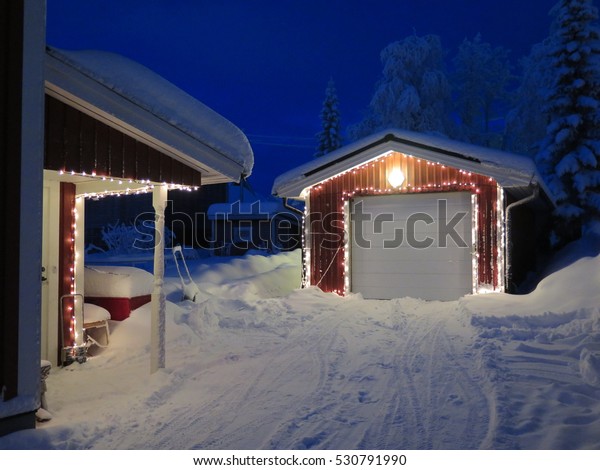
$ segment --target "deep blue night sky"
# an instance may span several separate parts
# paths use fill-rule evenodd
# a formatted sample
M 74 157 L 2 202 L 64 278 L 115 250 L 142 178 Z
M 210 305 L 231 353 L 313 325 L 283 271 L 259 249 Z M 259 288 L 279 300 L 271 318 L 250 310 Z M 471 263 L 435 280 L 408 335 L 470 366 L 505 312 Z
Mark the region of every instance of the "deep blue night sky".
M 47 0 L 47 41 L 51 46 L 67 49 L 102 49 L 122 54 L 147 66 L 232 121 L 248 135 L 255 154 L 255 169 L 249 181 L 260 192 L 269 195 L 274 176 L 313 158 L 320 124 L 319 116 L 327 82 L 331 76 L 336 82 L 343 128 L 360 120 L 381 74 L 380 51 L 388 44 L 414 34 L 438 34 L 451 59 L 461 41 L 481 33 L 483 41 L 510 49 L 515 63 L 548 34 L 550 19 L 548 12 L 557 0 L 368 0 L 222 0 Z

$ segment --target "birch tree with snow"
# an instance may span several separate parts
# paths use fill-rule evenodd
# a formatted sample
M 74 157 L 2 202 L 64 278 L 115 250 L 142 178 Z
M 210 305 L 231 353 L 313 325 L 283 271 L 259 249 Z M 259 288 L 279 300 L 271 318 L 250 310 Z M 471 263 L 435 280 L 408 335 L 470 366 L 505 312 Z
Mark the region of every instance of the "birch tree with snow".
M 352 138 L 357 139 L 388 127 L 395 127 L 423 132 L 434 131 L 444 134 L 451 134 L 451 124 L 449 119 L 450 97 L 450 86 L 444 69 L 443 54 L 440 38 L 434 35 L 418 36 L 412 35 L 399 42 L 394 42 L 385 47 L 381 53 L 381 60 L 383 64 L 383 75 L 378 84 L 363 120 L 348 130 Z
M 322 129 L 317 135 L 318 141 L 318 146 L 314 157 L 319 157 L 337 149 L 342 145 L 340 130 L 340 121 L 339 102 L 334 81 L 330 78 L 326 90 L 326 94 L 321 113 Z
M 463 135 L 468 141 L 488 146 L 501 147 L 501 137 L 499 132 L 494 132 L 491 126 L 494 117 L 502 113 L 501 106 L 508 96 L 507 87 L 511 78 L 509 55 L 509 51 L 502 47 L 493 47 L 488 43 L 482 42 L 481 35 L 477 34 L 473 40 L 464 39 L 454 60 L 455 72 L 453 76 L 454 88 L 456 92 L 455 104 L 462 126 Z
M 597 24 L 598 10 L 591 0 L 560 0 L 550 12 L 555 18 L 554 32 L 549 53 L 555 78 L 547 96 L 549 123 L 546 136 L 537 157 L 538 164 L 558 202 L 556 213 L 557 223 L 555 235 L 563 242 L 574 228 L 582 224 L 600 220 L 600 31 Z

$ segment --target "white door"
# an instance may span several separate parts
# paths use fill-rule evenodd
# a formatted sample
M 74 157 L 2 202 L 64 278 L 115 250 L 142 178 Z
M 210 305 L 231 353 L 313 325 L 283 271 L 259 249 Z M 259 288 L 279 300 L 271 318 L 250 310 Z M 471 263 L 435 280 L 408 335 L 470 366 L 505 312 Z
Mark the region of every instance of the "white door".
M 351 292 L 361 293 L 365 298 L 388 299 L 408 296 L 428 300 L 453 300 L 472 292 L 472 227 L 471 193 L 467 192 L 410 194 L 360 197 L 353 199 L 350 209 L 352 219 L 351 274 Z
M 48 261 L 49 257 L 48 250 L 48 232 L 49 234 L 48 223 L 49 187 L 44 185 L 43 192 L 43 230 L 42 253 L 42 270 L 41 274 L 42 288 L 42 296 L 41 305 L 42 309 L 41 316 L 41 358 L 48 360 L 48 313 L 49 291 L 49 280 L 48 273 L 49 265 Z
M 45 180 L 44 184 L 43 199 L 43 229 L 42 252 L 42 271 L 41 275 L 42 289 L 41 338 L 41 358 L 51 361 L 53 365 L 57 365 L 58 351 L 59 320 L 58 315 L 58 261 L 59 239 L 59 208 L 60 188 L 58 182 Z

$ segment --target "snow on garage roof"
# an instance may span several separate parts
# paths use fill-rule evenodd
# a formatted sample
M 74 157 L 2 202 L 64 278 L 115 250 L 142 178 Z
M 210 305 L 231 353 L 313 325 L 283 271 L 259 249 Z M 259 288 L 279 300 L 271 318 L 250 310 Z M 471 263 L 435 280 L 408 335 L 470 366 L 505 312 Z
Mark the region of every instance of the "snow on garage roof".
M 307 163 L 285 173 L 276 178 L 272 191 L 273 195 L 281 197 L 299 197 L 304 189 L 346 170 L 360 165 L 389 151 L 396 151 L 494 178 L 502 187 L 509 188 L 527 187 L 531 183 L 538 183 L 548 195 L 549 193 L 532 159 L 527 157 L 449 139 L 445 137 L 420 133 L 392 128 L 379 132 L 340 148 L 322 157 L 316 158 Z
M 111 125 L 116 125 L 125 132 L 142 141 L 202 172 L 204 184 L 239 180 L 241 176 L 248 176 L 252 170 L 254 159 L 251 147 L 244 133 L 225 118 L 144 66 L 117 54 L 101 51 L 67 51 L 48 47 L 46 57 L 46 89 L 49 94 Z

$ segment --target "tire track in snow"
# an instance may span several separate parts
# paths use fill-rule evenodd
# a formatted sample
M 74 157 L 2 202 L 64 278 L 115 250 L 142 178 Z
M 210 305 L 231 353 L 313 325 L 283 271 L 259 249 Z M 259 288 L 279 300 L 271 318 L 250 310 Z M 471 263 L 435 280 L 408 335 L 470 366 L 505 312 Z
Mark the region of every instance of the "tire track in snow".
M 430 448 L 427 437 L 427 427 L 423 418 L 422 401 L 416 383 L 418 375 L 422 373 L 423 365 L 423 358 L 420 352 L 420 346 L 431 331 L 425 327 L 424 319 L 413 316 L 397 339 L 397 345 L 393 354 L 393 364 L 397 365 L 385 388 L 395 391 L 387 401 L 389 404 L 383 414 L 382 419 L 372 425 L 367 431 L 359 447 L 364 448 L 374 447 L 390 449 L 397 448 Z M 371 436 L 378 437 L 379 441 L 373 442 Z
M 155 437 L 156 448 L 272 448 L 271 437 L 285 415 L 291 413 L 288 409 L 291 396 L 297 395 L 295 401 L 301 409 L 314 406 L 314 397 L 320 395 L 327 378 L 326 354 L 337 335 L 337 327 L 343 320 L 336 311 L 324 310 L 309 327 L 284 339 L 281 345 L 254 358 L 242 358 L 229 365 L 239 377 L 234 387 L 229 387 L 206 402 L 191 409 L 184 409 L 176 416 L 171 416 L 168 424 L 157 430 Z M 304 390 L 290 390 L 288 384 L 295 383 L 298 374 L 307 378 Z M 209 370 L 202 373 L 198 380 L 210 382 L 212 376 L 220 370 Z M 206 434 L 202 436 L 189 436 L 200 424 L 205 422 Z M 240 443 L 240 435 L 245 435 L 244 442 Z M 298 359 L 290 362 L 290 356 L 294 356 Z M 227 403 L 227 409 L 220 404 Z M 173 443 L 173 435 L 178 436 Z M 183 441 L 189 435 L 188 442 Z
M 443 315 L 436 311 L 435 304 L 420 303 L 414 311 L 404 312 L 400 304 L 380 303 L 381 307 L 393 320 L 391 326 L 369 317 L 372 304 L 365 308 L 365 301 L 340 300 L 341 304 L 333 308 L 330 303 L 314 306 L 317 312 L 307 325 L 293 330 L 284 338 L 258 331 L 232 331 L 231 339 L 242 337 L 244 345 L 261 342 L 260 348 L 250 347 L 251 356 L 234 352 L 219 360 L 213 359 L 200 365 L 191 373 L 199 385 L 197 396 L 179 397 L 176 383 L 181 379 L 178 371 L 172 372 L 177 380 L 141 403 L 138 412 L 156 425 L 153 436 L 123 436 L 127 448 L 194 449 L 258 449 L 339 448 L 353 444 L 352 448 L 387 449 L 456 448 L 466 442 L 473 442 L 475 448 L 486 433 L 487 417 L 476 414 L 485 399 L 462 356 L 467 348 L 459 345 L 448 330 L 456 330 L 457 316 L 445 306 Z M 162 415 L 161 404 L 170 400 L 190 405 L 180 407 L 167 417 Z M 405 323 L 394 323 L 399 318 Z M 300 383 L 301 389 L 292 388 Z
M 490 418 L 481 412 L 489 407 L 483 388 L 483 378 L 473 371 L 468 348 L 459 342 L 466 332 L 466 325 L 458 325 L 459 320 L 456 310 L 451 315 L 435 313 L 435 303 L 421 306 L 422 313 L 417 316 L 411 316 L 405 330 L 407 336 L 400 335 L 394 355 L 394 364 L 401 364 L 390 378 L 386 388 L 394 391 L 388 399 L 388 405 L 381 420 L 366 431 L 361 448 L 388 448 L 431 449 L 458 448 L 466 442 L 472 442 L 475 449 L 483 441 L 488 431 Z M 449 332 L 458 328 L 463 328 L 462 334 L 454 336 Z M 375 442 L 371 436 L 379 438 Z

